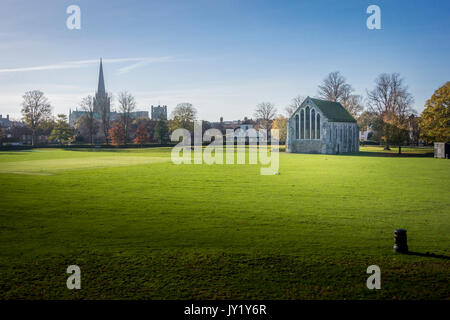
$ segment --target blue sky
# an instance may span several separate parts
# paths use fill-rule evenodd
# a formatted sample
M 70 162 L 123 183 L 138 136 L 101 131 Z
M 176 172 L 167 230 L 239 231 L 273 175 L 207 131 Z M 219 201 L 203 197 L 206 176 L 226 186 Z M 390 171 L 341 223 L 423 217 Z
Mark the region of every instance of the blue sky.
M 347 1 L 183 0 L 128 1 L 102 0 L 43 0 L 39 1 L 1 0 L 0 5 L 0 112 L 19 119 L 21 98 L 25 91 L 36 89 L 44 91 L 53 105 L 55 113 L 68 113 L 69 108 L 75 109 L 82 97 L 95 92 L 98 73 L 98 59 L 103 56 L 106 87 L 113 95 L 125 89 L 135 95 L 140 110 L 148 110 L 152 104 L 167 104 L 170 112 L 178 102 L 191 102 L 198 109 L 200 118 L 216 122 L 221 115 L 227 120 L 251 117 L 256 104 L 263 101 L 272 101 L 281 112 L 295 95 L 316 95 L 318 85 L 329 72 L 339 70 L 358 93 L 365 96 L 366 90 L 373 87 L 375 78 L 382 72 L 398 72 L 403 76 L 415 99 L 415 107 L 420 113 L 425 102 L 439 86 L 450 80 L 450 1 Z M 66 26 L 66 8 L 73 3 L 81 7 L 81 30 L 69 30 Z M 381 9 L 381 30 L 369 30 L 366 26 L 366 7 L 376 3 Z

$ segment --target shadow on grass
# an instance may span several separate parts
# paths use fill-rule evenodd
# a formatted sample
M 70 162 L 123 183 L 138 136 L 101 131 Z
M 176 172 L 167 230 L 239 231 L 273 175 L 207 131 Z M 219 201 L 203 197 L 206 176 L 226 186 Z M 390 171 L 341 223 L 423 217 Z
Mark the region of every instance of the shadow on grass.
M 67 151 L 90 152 L 114 152 L 121 153 L 145 151 L 152 150 L 171 149 L 171 147 L 163 146 L 165 147 L 134 147 L 120 148 L 114 147 L 106 148 L 75 148 L 77 147 L 71 148 L 65 148 L 62 150 Z
M 0 156 L 3 155 L 24 155 L 24 154 L 32 152 L 32 150 L 25 150 L 13 152 L 2 152 L 0 149 Z
M 410 255 L 424 257 L 436 258 L 446 260 L 450 260 L 450 256 L 440 255 L 435 255 L 437 254 L 427 252 L 425 253 L 410 251 L 409 251 L 406 253 L 403 254 Z
M 88 152 L 128 152 L 133 151 L 128 149 L 113 148 L 115 147 L 107 148 L 78 148 L 74 147 L 76 148 L 64 148 L 63 151 L 69 151 Z
M 382 157 L 401 158 L 418 158 L 433 157 L 434 153 L 433 152 L 421 153 L 401 153 L 403 154 L 384 152 L 368 152 L 362 151 L 358 153 L 346 153 L 340 154 L 338 155 L 347 156 L 351 156 L 372 157 Z

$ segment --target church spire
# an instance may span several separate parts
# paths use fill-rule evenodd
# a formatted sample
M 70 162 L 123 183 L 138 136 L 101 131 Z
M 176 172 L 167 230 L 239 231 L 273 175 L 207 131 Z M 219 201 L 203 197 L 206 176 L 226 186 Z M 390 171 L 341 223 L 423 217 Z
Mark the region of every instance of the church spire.
M 102 59 L 101 57 L 100 60 L 100 64 L 99 77 L 98 86 L 98 90 L 97 92 L 102 95 L 106 93 L 105 90 L 104 78 L 103 74 Z
M 106 111 L 108 114 L 110 111 L 110 99 L 107 94 L 105 88 L 104 78 L 103 71 L 102 59 L 100 59 L 99 77 L 98 82 L 98 89 L 95 95 L 94 102 L 94 113 L 98 114 L 98 115 Z

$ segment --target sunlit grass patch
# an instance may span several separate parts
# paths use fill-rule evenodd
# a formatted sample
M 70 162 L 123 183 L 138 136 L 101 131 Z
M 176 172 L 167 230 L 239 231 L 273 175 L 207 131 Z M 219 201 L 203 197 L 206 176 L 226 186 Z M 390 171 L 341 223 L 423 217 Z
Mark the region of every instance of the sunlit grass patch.
M 280 153 L 280 175 L 261 176 L 260 164 L 220 165 L 174 165 L 170 160 L 170 148 L 128 150 L 51 150 L 43 152 L 0 152 L 0 298 L 91 298 L 170 299 L 209 298 L 230 299 L 439 299 L 450 297 L 450 260 L 444 258 L 450 256 L 450 161 L 428 157 L 400 157 L 373 152 L 345 155 L 317 155 Z M 393 231 L 397 228 L 408 229 L 408 245 L 417 255 L 398 255 L 393 253 Z M 82 290 L 76 292 L 65 289 L 66 269 L 69 264 L 79 264 L 82 274 Z M 366 288 L 366 267 L 373 264 L 381 268 L 382 290 L 370 291 Z M 25 174 L 9 174 L 20 170 Z
M 80 158 L 66 158 L 63 160 L 58 159 L 52 160 L 33 160 L 9 162 L 4 162 L 0 163 L 0 173 L 31 174 L 49 174 L 63 171 L 81 169 L 86 169 L 103 168 L 119 166 L 129 166 L 165 162 L 170 161 L 166 158 L 156 157 L 144 157 L 122 156 L 117 156 L 101 157 L 102 156 L 93 158 L 92 157 Z

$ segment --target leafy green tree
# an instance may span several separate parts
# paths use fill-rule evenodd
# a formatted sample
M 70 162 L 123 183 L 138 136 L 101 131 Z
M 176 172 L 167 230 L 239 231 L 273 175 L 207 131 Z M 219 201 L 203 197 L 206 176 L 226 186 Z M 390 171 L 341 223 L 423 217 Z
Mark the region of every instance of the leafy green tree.
M 154 130 L 154 136 L 157 141 L 161 144 L 165 142 L 166 142 L 168 135 L 169 130 L 167 125 L 166 121 L 162 120 L 158 120 Z
M 366 111 L 365 111 L 358 117 L 357 122 L 357 123 L 360 129 L 364 131 L 372 128 L 375 122 L 376 122 L 377 116 L 374 112 Z
M 26 92 L 23 96 L 22 109 L 21 111 L 23 120 L 28 127 L 31 131 L 32 135 L 32 145 L 34 146 L 36 143 L 36 134 L 39 129 L 44 121 L 51 117 L 51 106 L 43 92 L 37 90 Z
M 287 131 L 288 123 L 288 119 L 282 115 L 280 115 L 274 119 L 273 122 L 273 129 L 278 129 L 279 131 L 279 139 L 280 143 L 285 143 L 286 141 Z
M 37 130 L 38 135 L 50 136 L 56 123 L 55 119 L 52 117 L 53 118 L 48 118 L 44 119 L 39 127 L 38 132 Z
M 418 121 L 421 134 L 421 137 L 430 143 L 433 142 L 446 142 L 450 141 L 450 108 L 449 110 L 450 102 L 450 80 L 443 85 L 443 86 L 436 90 L 430 99 L 426 102 L 425 107 Z
M 365 111 L 357 118 L 357 123 L 361 131 L 371 130 L 370 131 L 367 137 L 367 140 L 375 141 L 380 144 L 382 143 L 383 130 L 384 120 L 375 113 L 369 111 Z
M 50 136 L 50 140 L 53 141 L 61 143 L 59 144 L 63 144 L 65 143 L 73 136 L 73 132 L 70 126 L 67 121 L 67 116 L 63 114 L 59 114 L 58 113 L 57 118 Z
M 181 103 L 176 106 L 172 113 L 172 117 L 173 119 L 170 123 L 170 130 L 171 132 L 179 128 L 183 128 L 189 130 L 187 131 L 193 132 L 194 124 L 194 120 L 196 120 L 197 115 L 197 111 L 192 104 L 188 103 Z

